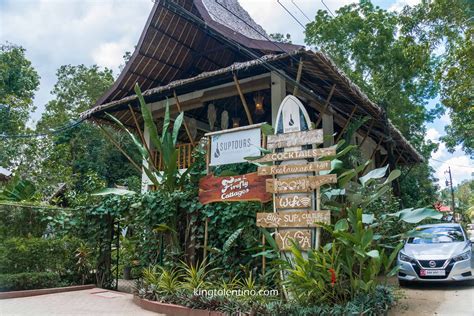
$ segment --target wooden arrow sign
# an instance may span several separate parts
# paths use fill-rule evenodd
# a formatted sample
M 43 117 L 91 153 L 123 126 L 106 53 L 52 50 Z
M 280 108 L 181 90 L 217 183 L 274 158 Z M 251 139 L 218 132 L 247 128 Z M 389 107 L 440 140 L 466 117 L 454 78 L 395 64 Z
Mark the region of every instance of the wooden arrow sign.
M 317 158 L 336 155 L 336 148 L 319 148 L 315 149 L 296 151 L 289 151 L 276 153 L 268 154 L 254 161 L 259 163 L 266 162 L 278 161 L 291 160 L 306 159 L 313 158 Z
M 286 211 L 267 213 L 257 213 L 257 217 L 256 222 L 258 227 L 275 228 L 283 227 L 286 228 L 317 227 L 319 226 L 315 222 L 321 222 L 326 224 L 330 224 L 330 211 L 324 210 L 320 211 Z
M 258 168 L 258 175 L 261 176 L 281 174 L 295 174 L 300 173 L 315 172 L 325 170 L 331 170 L 331 161 L 321 161 L 319 162 L 314 162 L 306 164 L 292 164 L 286 165 L 264 166 Z
M 285 148 L 292 147 L 300 146 L 310 144 L 319 144 L 323 143 L 323 129 L 316 129 L 314 130 L 304 131 L 270 135 L 267 138 L 267 149 Z
M 316 176 L 306 177 L 299 177 L 283 179 L 270 179 L 266 180 L 266 188 L 267 192 L 272 193 L 281 193 L 304 192 L 308 192 L 312 191 L 325 184 L 333 183 L 337 183 L 337 175 L 333 174 L 329 174 L 327 175 Z
M 302 250 L 307 250 L 311 248 L 311 234 L 310 230 L 306 229 L 299 230 L 280 230 L 275 233 L 275 240 L 280 250 L 289 250 L 292 245 L 292 239 L 299 245 Z
M 290 208 L 292 209 L 311 208 L 312 206 L 312 199 L 310 196 L 306 196 L 294 195 L 296 196 L 276 197 L 275 200 L 275 208 L 278 209 L 286 209 Z

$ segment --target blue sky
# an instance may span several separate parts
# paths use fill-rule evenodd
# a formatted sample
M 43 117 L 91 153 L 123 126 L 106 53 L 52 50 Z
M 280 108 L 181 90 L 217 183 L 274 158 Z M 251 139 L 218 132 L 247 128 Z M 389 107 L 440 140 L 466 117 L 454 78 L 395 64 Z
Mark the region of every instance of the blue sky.
M 0 43 L 6 41 L 23 46 L 27 51 L 27 55 L 41 76 L 40 88 L 36 95 L 35 104 L 38 109 L 32 115 L 33 123 L 40 117 L 45 105 L 51 97 L 50 92 L 56 80 L 55 72 L 63 64 L 81 64 L 90 65 L 95 64 L 113 69 L 117 76 L 124 52 L 133 51 L 153 4 L 150 0 L 0 0 Z M 258 23 L 269 33 L 290 33 L 294 42 L 302 44 L 304 37 L 302 27 L 274 0 L 240 0 L 241 4 Z M 433 156 L 434 160 L 429 161 L 441 183 L 444 187 L 444 172 L 450 165 L 453 172 L 454 183 L 471 178 L 474 171 L 474 161 L 470 160 L 459 148 L 453 154 L 449 154 L 442 143 L 440 149 Z M 300 13 L 294 4 L 295 2 L 311 19 L 317 10 L 325 8 L 320 0 L 280 0 L 303 24 L 307 22 L 306 17 Z M 444 133 L 444 126 L 449 124 L 449 115 L 445 116 L 427 125 L 428 130 L 427 137 L 436 142 Z M 418 3 L 418 0 L 384 0 L 382 1 L 373 1 L 374 4 L 389 10 L 400 10 L 405 4 L 412 5 Z M 325 0 L 326 5 L 334 12 L 338 7 L 355 1 L 345 0 Z M 437 100 L 432 100 L 431 105 L 435 104 Z

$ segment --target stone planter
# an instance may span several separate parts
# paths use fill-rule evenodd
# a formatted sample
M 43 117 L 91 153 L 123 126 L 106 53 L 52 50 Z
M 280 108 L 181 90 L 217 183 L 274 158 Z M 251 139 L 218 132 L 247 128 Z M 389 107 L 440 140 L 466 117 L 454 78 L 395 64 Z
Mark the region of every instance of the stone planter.
M 146 299 L 142 299 L 134 295 L 133 302 L 142 308 L 154 312 L 168 315 L 179 316 L 225 316 L 225 314 L 220 312 L 207 310 L 195 309 L 190 308 L 178 305 L 163 303 L 155 301 L 151 301 Z

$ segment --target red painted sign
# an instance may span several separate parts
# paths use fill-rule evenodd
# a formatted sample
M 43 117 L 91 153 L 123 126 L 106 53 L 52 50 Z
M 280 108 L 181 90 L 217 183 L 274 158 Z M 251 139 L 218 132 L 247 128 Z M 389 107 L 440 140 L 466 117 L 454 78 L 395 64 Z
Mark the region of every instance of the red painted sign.
M 270 178 L 266 176 L 259 176 L 256 172 L 242 175 L 222 177 L 215 177 L 211 175 L 201 178 L 199 185 L 199 200 L 202 204 L 206 204 L 214 202 L 247 201 L 256 201 L 267 202 L 272 199 L 272 195 L 266 192 L 266 180 Z

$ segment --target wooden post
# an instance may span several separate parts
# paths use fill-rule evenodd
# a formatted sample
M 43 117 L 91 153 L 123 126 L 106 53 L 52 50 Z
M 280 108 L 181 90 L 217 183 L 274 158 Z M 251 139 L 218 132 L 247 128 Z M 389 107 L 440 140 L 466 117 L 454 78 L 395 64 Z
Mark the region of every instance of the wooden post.
M 270 79 L 271 79 L 271 115 L 272 119 L 271 123 L 274 127 L 277 124 L 276 119 L 279 108 L 283 100 L 286 96 L 286 82 L 283 76 L 276 71 L 272 71 Z
M 383 139 L 383 137 L 381 137 L 374 150 L 371 155 L 370 160 L 372 160 L 375 155 L 375 154 L 379 147 Z M 361 175 L 363 175 L 368 166 L 368 165 L 361 171 Z
M 204 248 L 203 257 L 203 261 L 206 261 L 207 259 L 207 255 L 208 237 L 208 224 L 209 218 L 206 218 L 205 222 L 204 237 Z
M 234 73 L 233 78 L 235 83 L 242 103 L 248 119 L 249 125 L 251 125 L 253 124 L 253 120 L 249 109 L 247 103 L 243 94 L 238 80 L 235 74 Z
M 110 140 L 117 149 L 125 156 L 140 173 L 142 172 L 142 169 L 122 148 L 113 138 L 100 124 L 97 124 L 106 137 Z
M 375 122 L 374 118 L 373 120 L 372 120 L 367 133 L 364 137 L 360 144 L 359 145 L 360 148 L 364 143 L 368 137 L 372 129 Z
M 299 86 L 298 86 L 300 82 L 302 73 L 303 65 L 303 60 L 304 59 L 300 58 L 298 69 L 297 71 L 296 82 L 295 87 L 294 85 L 293 95 L 296 96 L 298 92 Z
M 139 124 L 134 111 L 130 104 L 128 106 L 135 124 L 141 140 L 148 153 L 150 157 L 150 161 L 153 165 L 153 156 L 149 147 L 146 141 L 142 132 Z M 155 167 L 154 164 L 153 167 Z
M 330 101 L 335 90 L 336 85 L 334 83 L 327 98 L 323 109 L 320 113 L 320 115 L 318 119 L 315 124 L 315 128 L 317 128 L 322 120 L 322 116 L 326 111 L 330 103 Z
M 266 265 L 266 257 L 264 256 L 262 256 L 262 274 L 265 275 Z M 265 247 L 266 241 L 265 235 L 262 235 L 262 239 L 263 251 L 265 251 Z
M 335 143 L 337 143 L 340 139 L 344 133 L 348 126 L 357 108 L 357 105 L 355 105 L 351 113 L 343 127 L 336 140 Z
M 185 119 L 183 117 L 183 124 L 188 137 L 189 138 L 192 145 L 194 148 L 194 141 L 190 132 L 189 128 Z M 174 96 L 178 110 L 180 113 L 182 112 L 180 103 L 179 102 L 178 95 L 177 97 L 176 91 L 173 91 Z

